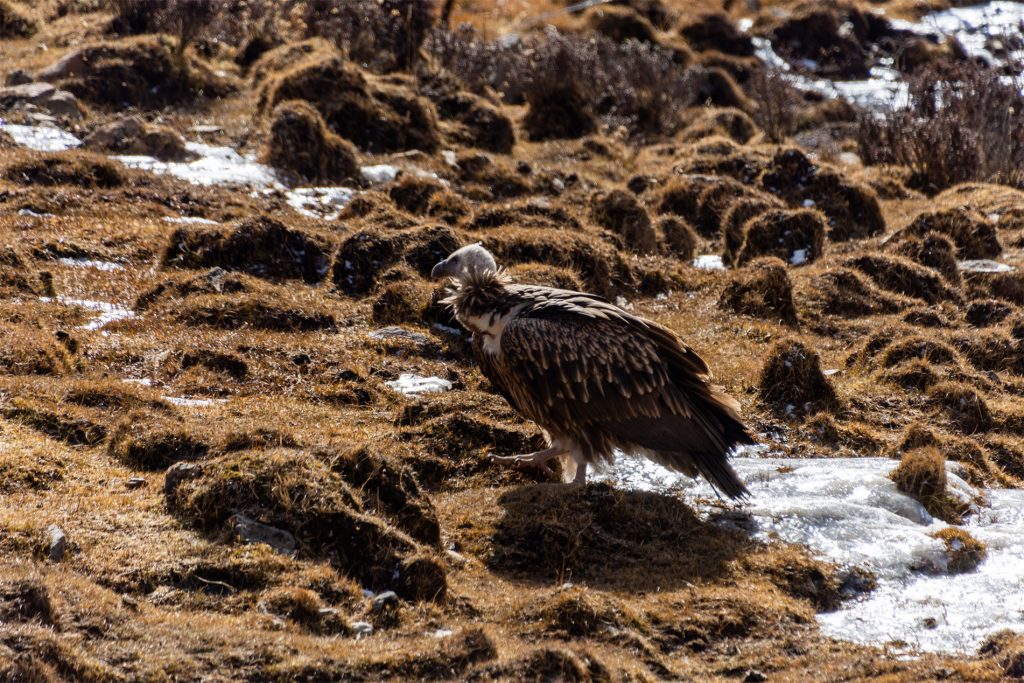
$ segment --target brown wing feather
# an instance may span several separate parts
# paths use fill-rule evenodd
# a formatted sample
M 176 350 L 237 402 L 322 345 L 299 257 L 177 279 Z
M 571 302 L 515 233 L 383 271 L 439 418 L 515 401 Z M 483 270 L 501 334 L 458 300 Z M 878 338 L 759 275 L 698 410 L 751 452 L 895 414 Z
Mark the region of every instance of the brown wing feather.
M 502 361 L 489 360 L 516 407 L 543 426 L 570 434 L 600 429 L 621 445 L 648 449 L 656 461 L 684 472 L 699 471 L 728 496 L 742 495 L 746 490 L 726 461 L 726 455 L 735 445 L 754 442 L 738 419 L 735 402 L 710 384 L 707 365 L 666 328 L 634 317 L 606 303 L 569 293 L 542 302 L 508 323 L 501 341 Z

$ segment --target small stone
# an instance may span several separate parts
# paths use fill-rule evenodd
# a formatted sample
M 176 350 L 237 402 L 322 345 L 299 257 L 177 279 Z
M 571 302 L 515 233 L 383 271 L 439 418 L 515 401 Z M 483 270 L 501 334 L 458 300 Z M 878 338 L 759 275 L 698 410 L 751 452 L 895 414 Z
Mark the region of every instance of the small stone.
M 31 82 L 0 88 L 0 109 L 9 109 L 16 106 L 32 105 L 41 109 L 56 117 L 65 117 L 73 119 L 79 119 L 84 115 L 85 109 L 72 93 L 58 89 L 49 83 L 37 82 Z
M 51 562 L 59 562 L 63 560 L 66 554 L 68 542 L 66 535 L 61 528 L 56 525 L 50 525 L 46 530 L 48 545 L 48 557 Z
M 140 488 L 145 486 L 149 483 L 145 478 L 139 477 L 133 477 L 125 481 L 126 488 L 131 489 L 135 489 Z
M 390 607 L 398 605 L 399 601 L 397 594 L 393 591 L 385 591 L 375 596 L 372 602 L 372 611 L 375 613 L 379 613 Z
M 523 175 L 528 175 L 532 173 L 532 168 L 529 163 L 522 160 L 516 161 L 516 168 L 517 172 Z
M 353 633 L 357 639 L 370 636 L 374 631 L 372 624 L 364 621 L 356 621 L 350 625 Z
M 254 543 L 262 543 L 285 555 L 294 555 L 297 549 L 297 542 L 293 535 L 287 531 L 261 523 L 242 514 L 236 514 L 229 519 L 229 523 L 236 538 L 243 543 L 249 544 Z
M 769 680 L 766 674 L 758 670 L 751 669 L 746 672 L 744 679 L 743 678 L 744 683 L 759 683 Z
M 430 344 L 430 340 L 427 336 L 420 333 L 409 331 L 397 326 L 391 326 L 372 331 L 367 335 L 374 340 L 402 340 L 412 342 L 416 344 L 423 345 Z

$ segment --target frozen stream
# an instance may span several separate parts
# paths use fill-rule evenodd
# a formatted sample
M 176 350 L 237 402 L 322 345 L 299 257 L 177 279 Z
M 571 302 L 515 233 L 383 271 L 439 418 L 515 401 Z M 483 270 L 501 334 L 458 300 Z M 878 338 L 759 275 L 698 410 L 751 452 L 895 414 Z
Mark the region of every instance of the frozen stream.
M 823 632 L 832 637 L 870 644 L 893 644 L 908 651 L 971 653 L 992 633 L 1007 628 L 1024 632 L 1024 490 L 993 490 L 983 492 L 989 503 L 970 518 L 964 528 L 988 546 L 988 558 L 972 573 L 948 574 L 945 545 L 930 536 L 948 525 L 931 517 L 917 501 L 897 491 L 888 475 L 898 461 L 879 458 L 797 459 L 740 457 L 732 462 L 753 495 L 740 507 L 751 514 L 755 537 L 804 544 L 820 557 L 844 565 L 870 569 L 878 579 L 877 589 L 863 597 L 846 603 L 840 610 L 818 615 Z M 718 500 L 708 484 L 670 472 L 646 460 L 620 458 L 615 469 L 599 477 L 615 481 L 619 486 L 677 494 L 709 513 Z M 974 499 L 978 493 L 955 474 L 956 466 L 950 466 L 950 485 L 956 495 Z

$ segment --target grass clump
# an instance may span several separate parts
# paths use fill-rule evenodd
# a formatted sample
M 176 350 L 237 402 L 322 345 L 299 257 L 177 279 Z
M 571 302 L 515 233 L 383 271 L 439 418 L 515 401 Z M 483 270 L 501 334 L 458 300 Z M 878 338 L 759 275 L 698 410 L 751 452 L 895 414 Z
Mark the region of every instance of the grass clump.
M 945 283 L 940 275 L 931 269 L 918 265 L 907 259 L 896 256 L 871 253 L 849 259 L 844 264 L 862 272 L 873 280 L 875 284 L 884 289 L 901 295 L 920 299 L 930 304 L 946 301 L 961 302 L 961 296 Z
M 599 192 L 591 197 L 591 218 L 599 225 L 610 230 L 622 239 L 625 248 L 629 251 L 645 254 L 657 252 L 657 236 L 649 216 L 646 211 L 637 201 L 633 194 L 623 190 L 614 190 L 610 192 Z
M 958 382 L 944 382 L 932 387 L 928 393 L 929 400 L 935 405 L 943 410 L 952 425 L 965 434 L 972 434 L 989 430 L 993 425 L 993 416 L 984 397 L 971 387 Z
M 59 154 L 43 153 L 33 155 L 23 160 L 6 165 L 2 172 L 4 178 L 18 184 L 45 187 L 67 185 L 90 189 L 108 189 L 123 186 L 127 181 L 125 174 L 116 163 L 99 155 L 83 152 L 63 152 Z
M 797 320 L 797 312 L 793 299 L 792 286 L 784 263 L 775 257 L 765 257 L 754 261 L 745 268 L 733 274 L 731 281 L 727 284 L 719 301 L 719 306 L 739 313 L 772 320 L 780 320 L 787 324 L 795 324 Z
M 920 502 L 930 514 L 951 524 L 959 524 L 967 510 L 965 505 L 953 498 L 947 489 L 947 478 L 944 458 L 937 448 L 931 447 L 923 447 L 910 450 L 904 453 L 898 465 L 890 475 L 898 490 L 911 496 Z
M 821 371 L 819 355 L 799 341 L 786 340 L 775 343 L 760 373 L 759 386 L 760 399 L 778 415 L 789 418 L 798 418 L 821 411 L 836 411 L 841 405 L 831 384 Z
M 0 39 L 30 38 L 38 31 L 39 27 L 37 22 L 32 19 L 14 5 L 6 0 L 0 0 Z
M 820 212 L 810 209 L 772 209 L 763 212 L 752 218 L 745 224 L 743 245 L 736 254 L 736 263 L 740 265 L 762 256 L 775 256 L 786 261 L 801 263 L 814 261 L 821 256 L 824 248 L 826 229 L 825 219 Z
M 256 217 L 244 221 L 230 231 L 181 228 L 172 234 L 162 256 L 163 266 L 182 268 L 218 268 L 243 272 L 268 279 L 300 279 L 310 283 L 320 282 L 326 276 L 329 260 L 329 245 L 321 238 L 289 228 L 272 218 Z
M 294 181 L 318 184 L 328 184 L 358 178 L 359 166 L 356 150 L 352 145 L 329 130 L 319 112 L 301 99 L 282 102 L 274 109 L 265 154 L 266 162 L 279 171 L 291 177 Z
M 955 527 L 948 527 L 931 535 L 945 544 L 948 560 L 947 568 L 950 573 L 963 573 L 975 570 L 987 557 L 987 548 L 985 544 L 973 537 L 970 533 L 963 529 Z
M 947 236 L 956 244 L 956 259 L 994 259 L 1003 251 L 999 240 L 996 225 L 978 212 L 966 206 L 955 207 L 923 212 L 914 218 L 912 222 L 902 232 L 906 234 L 923 237 L 931 232 Z

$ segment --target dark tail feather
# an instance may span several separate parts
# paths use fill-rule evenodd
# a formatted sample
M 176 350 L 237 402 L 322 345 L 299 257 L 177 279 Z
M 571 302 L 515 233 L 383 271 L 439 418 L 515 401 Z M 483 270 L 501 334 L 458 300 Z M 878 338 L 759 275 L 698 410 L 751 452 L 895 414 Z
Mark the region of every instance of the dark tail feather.
M 750 495 L 748 490 L 728 461 L 725 454 L 698 454 L 691 456 L 697 468 L 717 492 L 733 499 L 741 499 Z

